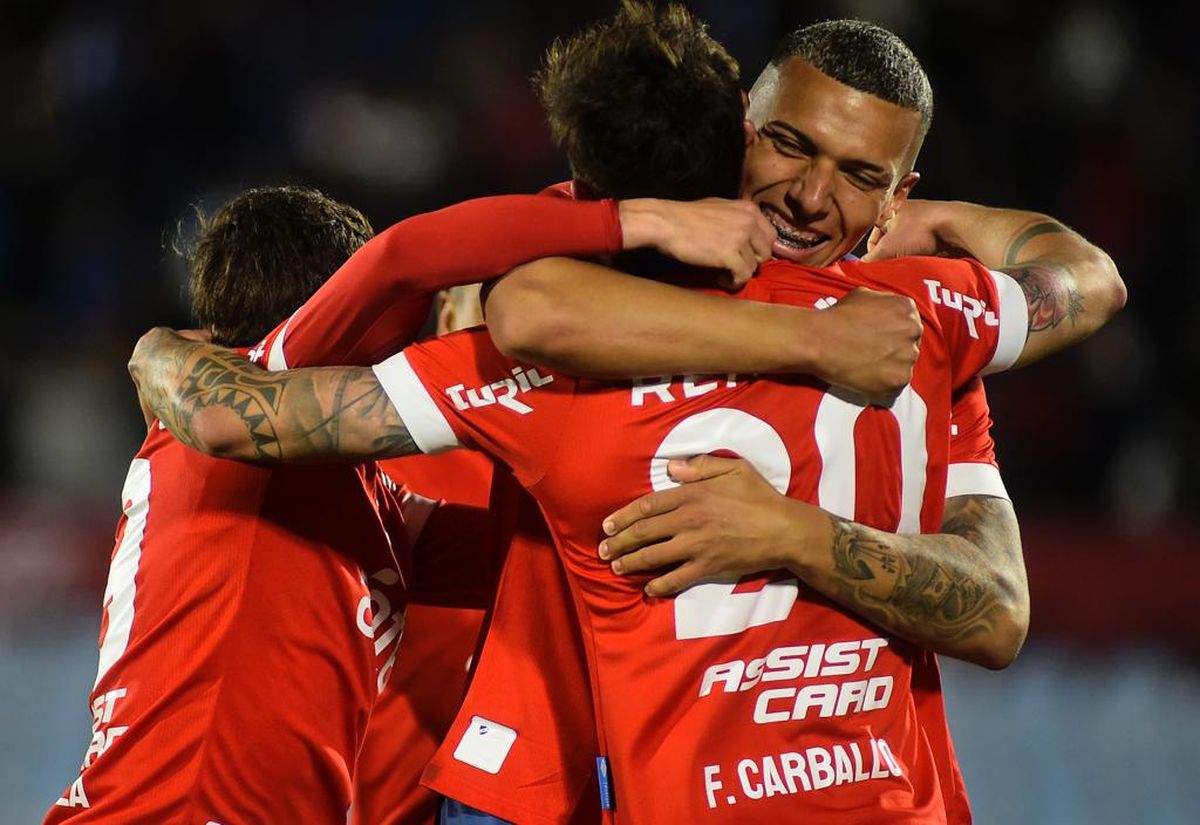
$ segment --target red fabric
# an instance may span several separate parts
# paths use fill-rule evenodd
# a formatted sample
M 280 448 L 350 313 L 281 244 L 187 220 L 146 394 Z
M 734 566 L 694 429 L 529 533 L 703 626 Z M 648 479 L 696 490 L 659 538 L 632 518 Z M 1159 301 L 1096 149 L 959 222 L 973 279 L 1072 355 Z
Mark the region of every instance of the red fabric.
M 461 450 L 436 457 L 418 456 L 381 462 L 381 470 L 403 483 L 402 501 L 409 502 L 414 494 L 426 500 L 431 510 L 408 520 L 420 528 L 414 539 L 412 573 L 408 580 L 408 606 L 404 636 L 395 668 L 372 711 L 354 778 L 352 825 L 434 825 L 441 797 L 419 786 L 421 773 L 448 731 L 460 706 L 485 615 L 484 608 L 491 604 L 499 559 L 486 508 L 491 490 L 492 462 L 480 454 Z
M 618 252 L 622 244 L 618 208 L 614 200 L 587 202 L 533 195 L 509 195 L 473 200 L 407 219 L 382 232 L 351 257 L 289 320 L 274 330 L 254 352 L 271 369 L 304 366 L 371 364 L 399 350 L 417 336 L 427 319 L 433 298 L 440 289 L 494 279 L 520 264 L 552 255 L 591 256 Z
M 343 823 L 350 798 L 350 777 L 372 703 L 396 649 L 403 620 L 403 594 L 373 496 L 370 476 L 351 468 L 305 467 L 269 469 L 207 458 L 175 441 L 165 430 L 154 429 L 133 462 L 123 495 L 123 508 L 105 602 L 100 644 L 102 673 L 91 695 L 95 734 L 79 780 L 47 814 L 46 823 L 210 822 L 280 822 Z
M 311 299 L 255 349 L 254 356 L 270 368 L 330 365 L 367 365 L 402 348 L 416 336 L 426 320 L 434 293 L 443 288 L 495 278 L 519 264 L 549 255 L 602 255 L 620 251 L 622 242 L 617 204 L 612 201 L 582 202 L 539 196 L 503 196 L 470 201 L 403 221 L 381 233 L 348 261 Z M 473 649 L 484 606 L 491 603 L 500 549 L 483 510 L 488 488 L 484 459 L 418 458 L 386 463 L 402 486 L 403 503 L 419 512 L 423 536 L 409 576 L 414 605 L 405 649 L 396 672 L 397 684 L 385 694 L 365 750 L 354 812 L 356 822 L 406 821 L 408 815 L 428 817 L 433 809 L 433 796 L 416 785 L 422 767 L 463 693 L 465 659 Z M 422 513 L 414 493 L 444 504 Z M 420 719 L 408 711 L 421 708 Z M 445 656 L 433 656 L 440 645 Z
M 495 605 L 475 674 L 456 720 L 422 779 L 425 785 L 447 796 L 511 822 L 547 825 L 583 825 L 600 821 L 599 795 L 595 777 L 595 757 L 601 752 L 597 743 L 588 670 L 571 594 L 537 503 L 506 474 L 498 471 L 493 494 L 493 510 L 505 514 L 502 532 L 511 537 Z M 518 731 L 514 746 L 496 773 L 490 773 L 453 756 L 477 717 Z
M 873 821 L 945 821 L 934 751 L 911 693 L 913 647 L 899 640 L 881 638 L 877 630 L 782 575 L 753 577 L 732 587 L 703 585 L 674 600 L 651 600 L 640 592 L 645 578 L 616 579 L 596 555 L 601 517 L 665 481 L 665 458 L 726 449 L 751 459 L 781 490 L 880 528 L 937 531 L 941 522 L 949 446 L 951 391 L 992 360 L 999 329 L 982 325 L 971 335 L 962 312 L 930 300 L 927 277 L 996 308 L 995 285 L 976 263 L 914 258 L 880 265 L 843 264 L 838 272 L 804 270 L 785 263 L 768 264 L 741 296 L 810 306 L 861 285 L 904 292 L 915 299 L 927 326 L 912 390 L 890 410 L 852 408 L 812 378 L 775 381 L 733 376 L 604 386 L 514 364 L 497 352 L 483 333 L 460 334 L 409 349 L 405 356 L 460 442 L 483 449 L 508 462 L 545 511 L 571 583 L 597 688 L 596 712 L 615 778 L 619 822 L 729 822 L 805 814 L 807 822 L 841 822 L 851 812 L 870 812 Z M 841 497 L 828 500 L 822 477 L 833 477 Z M 409 385 L 391 395 L 403 415 Z M 858 494 L 846 501 L 847 478 Z M 897 765 L 889 771 L 888 745 Z

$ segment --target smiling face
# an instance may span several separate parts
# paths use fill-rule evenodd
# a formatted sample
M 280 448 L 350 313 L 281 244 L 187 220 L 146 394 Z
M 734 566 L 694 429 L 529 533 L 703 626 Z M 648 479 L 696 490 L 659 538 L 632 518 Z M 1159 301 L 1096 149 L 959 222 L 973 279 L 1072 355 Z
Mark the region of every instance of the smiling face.
M 742 196 L 754 200 L 779 231 L 774 254 L 810 266 L 827 266 L 852 251 L 873 226 L 887 223 L 920 176 L 911 171 L 923 138 L 920 114 L 838 82 L 795 56 L 776 66 L 768 66 L 751 91 L 747 119 L 752 126 L 743 174 Z

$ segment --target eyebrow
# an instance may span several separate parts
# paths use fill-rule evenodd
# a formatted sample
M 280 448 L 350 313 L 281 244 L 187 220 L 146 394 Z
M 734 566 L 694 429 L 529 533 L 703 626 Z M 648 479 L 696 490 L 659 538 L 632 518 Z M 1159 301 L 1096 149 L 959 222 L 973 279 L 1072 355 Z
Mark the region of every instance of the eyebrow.
M 788 133 L 806 152 L 813 153 L 817 151 L 817 144 L 806 134 L 784 120 L 773 120 L 765 124 L 763 128 L 777 129 Z M 871 162 L 859 159 L 844 160 L 839 164 L 842 168 L 852 171 L 873 173 L 890 180 L 891 174 L 887 169 Z

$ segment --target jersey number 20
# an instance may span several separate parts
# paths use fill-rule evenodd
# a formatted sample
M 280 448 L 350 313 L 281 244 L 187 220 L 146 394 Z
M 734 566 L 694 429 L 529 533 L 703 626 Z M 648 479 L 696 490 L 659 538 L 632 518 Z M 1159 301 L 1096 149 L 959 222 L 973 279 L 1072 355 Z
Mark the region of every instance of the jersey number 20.
M 656 492 L 678 486 L 667 474 L 667 462 L 672 459 L 724 451 L 733 452 L 751 464 L 782 495 L 790 487 L 792 461 L 782 437 L 771 425 L 746 411 L 720 407 L 688 417 L 675 426 L 660 445 L 650 465 L 650 482 Z M 737 579 L 699 583 L 675 597 L 676 638 L 683 640 L 738 634 L 749 628 L 786 620 L 798 596 L 798 580 L 792 578 L 769 583 L 756 591 L 736 593 Z M 853 427 L 865 407 L 835 389 L 826 393 L 817 409 L 814 436 L 823 464 L 817 493 L 820 506 L 840 517 L 854 518 L 856 457 Z M 902 487 L 898 531 L 917 531 L 926 482 L 926 404 L 909 386 L 905 389 L 890 408 L 899 425 Z

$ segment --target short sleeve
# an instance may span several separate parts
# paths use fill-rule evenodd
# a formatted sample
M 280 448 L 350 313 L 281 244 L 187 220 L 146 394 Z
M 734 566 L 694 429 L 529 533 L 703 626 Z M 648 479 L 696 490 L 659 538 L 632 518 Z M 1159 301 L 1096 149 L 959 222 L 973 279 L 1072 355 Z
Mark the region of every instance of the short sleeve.
M 539 481 L 557 449 L 562 424 L 573 403 L 576 379 L 515 361 L 499 353 L 484 329 L 475 329 L 412 346 L 373 367 L 376 375 L 422 453 L 435 453 L 460 446 L 481 450 L 511 467 L 520 481 L 528 486 Z
M 996 461 L 994 440 L 991 435 L 992 422 L 987 398 L 982 380 L 976 377 L 956 392 L 952 400 L 949 460 L 946 493 L 947 498 L 964 495 L 985 495 L 1008 499 L 1009 497 Z
M 987 374 L 1007 370 L 1016 361 L 1024 347 L 1028 326 L 1028 315 L 1021 287 L 1006 273 L 992 271 L 975 261 L 967 259 L 924 259 L 929 262 L 927 272 L 922 279 L 934 312 L 937 316 L 952 358 L 955 387 L 961 386 L 978 374 Z

